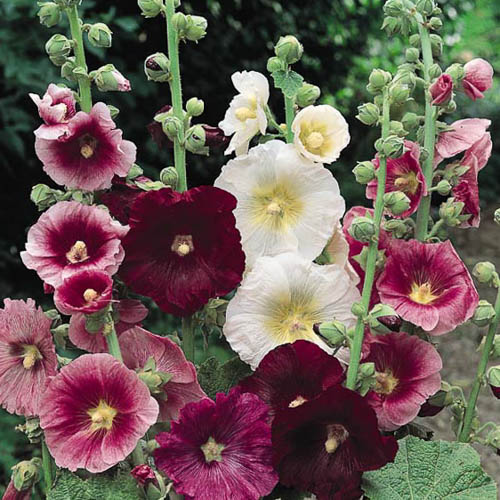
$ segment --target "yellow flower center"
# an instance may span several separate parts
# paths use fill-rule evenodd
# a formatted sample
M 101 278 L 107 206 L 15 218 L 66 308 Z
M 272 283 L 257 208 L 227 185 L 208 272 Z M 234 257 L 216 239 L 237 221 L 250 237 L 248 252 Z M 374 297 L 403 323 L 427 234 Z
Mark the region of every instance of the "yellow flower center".
M 294 400 L 289 403 L 289 408 L 295 408 L 302 405 L 304 403 L 308 401 L 303 397 L 304 396 L 298 395 Z
M 241 108 L 237 108 L 235 112 L 236 118 L 240 121 L 244 122 L 249 119 L 255 119 L 257 115 L 255 109 L 252 109 L 248 107 L 239 107 Z
M 417 303 L 426 305 L 431 303 L 439 297 L 433 293 L 432 286 L 431 284 L 427 282 L 420 284 L 414 282 L 411 287 L 411 291 L 409 296 L 413 301 Z
M 306 143 L 307 149 L 311 150 L 315 150 L 320 149 L 324 142 L 324 138 L 322 134 L 318 132 L 312 132 L 312 133 L 308 135 L 305 141 Z
M 394 181 L 394 185 L 399 190 L 409 194 L 414 195 L 418 189 L 419 183 L 415 172 L 409 172 L 403 174 Z
M 336 452 L 340 445 L 347 439 L 349 435 L 346 429 L 342 425 L 338 424 L 327 425 L 327 439 L 325 442 L 325 449 L 328 454 L 332 454 Z
M 324 156 L 333 148 L 333 140 L 328 133 L 328 124 L 324 123 L 308 121 L 304 121 L 300 125 L 299 139 L 307 151 L 315 155 Z
M 99 293 L 95 290 L 91 288 L 84 290 L 83 296 L 84 300 L 88 303 L 93 301 L 99 297 Z
M 266 210 L 266 213 L 270 215 L 278 215 L 282 214 L 282 209 L 280 205 L 276 202 L 272 201 L 268 206 Z
M 89 258 L 85 242 L 78 240 L 73 245 L 70 250 L 66 254 L 67 261 L 73 264 L 79 263 L 84 261 Z
M 118 413 L 116 409 L 112 407 L 104 400 L 100 400 L 98 406 L 90 409 L 86 412 L 90 417 L 91 420 L 90 429 L 91 432 L 95 432 L 104 429 L 108 431 L 112 429 L 114 419 Z
M 43 357 L 36 345 L 23 345 L 23 352 L 22 356 L 23 360 L 23 366 L 27 371 L 34 367 L 37 361 L 43 359 Z
M 399 382 L 397 378 L 396 379 L 390 370 L 385 372 L 376 372 L 376 384 L 374 388 L 374 391 L 380 394 L 388 395 L 392 393 L 397 387 Z
M 209 463 L 213 461 L 222 462 L 223 458 L 222 457 L 222 451 L 224 450 L 225 446 L 216 442 L 211 436 L 206 443 L 201 446 L 201 449 L 204 455 L 206 462 Z
M 80 138 L 79 142 L 80 146 L 80 153 L 83 158 L 87 159 L 91 158 L 94 154 L 97 146 L 97 140 L 93 137 L 88 134 L 86 134 Z
M 193 240 L 191 235 L 176 235 L 173 242 L 171 246 L 171 250 L 181 257 L 186 256 L 194 250 Z

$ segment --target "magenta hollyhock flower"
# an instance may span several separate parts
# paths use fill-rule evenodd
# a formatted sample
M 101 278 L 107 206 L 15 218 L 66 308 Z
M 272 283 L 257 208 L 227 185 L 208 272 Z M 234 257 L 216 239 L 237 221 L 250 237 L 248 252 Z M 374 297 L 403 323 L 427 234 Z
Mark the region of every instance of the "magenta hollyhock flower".
M 148 482 L 156 481 L 156 477 L 154 471 L 150 466 L 146 464 L 141 464 L 143 465 L 138 465 L 132 469 L 130 473 L 136 480 L 141 486 L 145 486 Z
M 420 153 L 420 149 L 418 144 L 411 141 L 405 141 L 405 147 L 406 151 L 400 158 L 387 160 L 387 168 L 386 187 L 385 192 L 400 191 L 404 192 L 410 199 L 410 208 L 401 214 L 393 217 L 400 218 L 407 218 L 417 210 L 423 196 L 426 196 L 427 190 L 424 176 L 419 161 Z M 377 184 L 377 180 L 373 180 L 367 185 L 366 192 L 366 198 L 376 200 Z M 378 171 L 379 165 L 379 158 L 372 160 Z
M 135 327 L 122 334 L 120 338 L 120 344 L 124 362 L 128 368 L 135 370 L 139 375 L 144 374 L 144 368 L 152 358 L 155 364 L 155 368 L 151 375 L 155 376 L 154 371 L 170 376 L 169 380 L 157 389 L 158 393 L 152 393 L 158 400 L 160 408 L 159 421 L 167 421 L 178 418 L 180 410 L 188 403 L 197 401 L 206 397 L 197 380 L 196 370 L 193 364 L 186 359 L 180 347 L 168 338 L 155 335 L 139 327 Z
M 236 229 L 233 211 L 236 206 L 236 199 L 229 193 L 213 186 L 203 186 L 180 193 L 168 188 L 147 192 L 140 196 L 133 205 L 129 220 L 130 231 L 124 242 L 126 256 L 120 271 L 121 278 L 134 292 L 153 298 L 163 311 L 180 316 L 191 315 L 207 303 L 210 298 L 225 295 L 235 288 L 241 280 L 245 265 L 245 258 L 240 241 L 240 232 Z
M 156 438 L 160 446 L 154 453 L 156 466 L 173 481 L 176 492 L 197 500 L 212 500 L 215 494 L 218 500 L 256 500 L 270 493 L 278 481 L 278 477 L 272 466 L 271 429 L 267 423 L 268 413 L 266 404 L 253 394 L 241 392 L 237 389 L 232 389 L 228 395 L 218 392 L 215 402 L 207 398 L 195 403 L 188 404 L 181 410 L 179 420 L 173 422 L 171 432 L 159 434 Z
M 453 80 L 451 76 L 443 72 L 429 88 L 432 100 L 432 105 L 439 105 L 446 104 L 450 99 L 452 95 L 453 89 Z
M 412 421 L 418 414 L 422 405 L 426 402 L 428 397 L 433 395 L 440 389 L 441 383 L 440 371 L 442 367 L 442 361 L 436 349 L 429 343 L 415 337 L 402 332 L 370 337 L 370 351 L 364 362 L 374 362 L 376 373 L 376 386 L 364 397 L 376 412 L 379 426 L 382 430 L 392 431 Z
M 333 497 L 333 492 L 356 480 L 361 472 L 378 469 L 394 459 L 397 451 L 397 441 L 392 437 L 383 437 L 378 430 L 376 415 L 365 400 L 357 393 L 336 384 L 324 391 L 322 395 L 295 408 L 287 408 L 277 413 L 272 425 L 273 457 L 273 464 L 278 472 L 281 484 L 304 491 L 321 494 L 326 499 L 325 490 Z
M 467 269 L 449 241 L 432 244 L 427 244 L 414 240 L 407 241 L 394 240 L 384 269 L 377 282 L 377 288 L 382 302 L 392 306 L 403 319 L 421 327 L 432 335 L 440 335 L 448 332 L 471 318 L 479 302 L 478 294 Z
M 67 133 L 69 120 L 76 114 L 76 102 L 72 90 L 68 88 L 63 88 L 51 83 L 48 87 L 42 99 L 36 94 L 28 94 L 36 105 L 40 116 L 45 123 L 34 132 L 36 136 L 42 139 L 51 140 L 57 139 Z
M 30 298 L 27 301 L 4 299 L 4 308 L 0 310 L 0 405 L 11 413 L 28 416 L 38 415 L 40 407 L 40 398 L 45 389 L 50 377 L 57 373 L 57 360 L 51 332 L 51 321 L 44 313 L 41 308 L 37 308 L 34 301 Z
M 111 117 L 109 109 L 104 103 L 96 103 L 89 113 L 79 112 L 68 121 L 66 133 L 56 139 L 36 138 L 35 145 L 36 154 L 42 163 L 45 171 L 56 183 L 72 188 L 90 191 L 106 189 L 111 187 L 111 181 L 114 175 L 125 177 L 136 160 L 136 146 L 131 142 L 122 139 L 122 131 L 117 129 Z
M 269 406 L 271 418 L 278 411 L 285 408 L 294 408 L 320 395 L 324 390 L 333 385 L 342 383 L 344 379 L 344 371 L 339 361 L 312 342 L 304 340 L 299 340 L 291 344 L 284 344 L 274 349 L 267 354 L 260 363 L 255 373 L 241 381 L 239 385 L 242 391 L 254 393 Z
M 107 307 L 112 299 L 113 281 L 109 274 L 103 271 L 94 269 L 79 271 L 64 280 L 62 284 L 57 288 L 54 294 L 54 301 L 57 308 L 62 314 L 70 315 L 78 313 L 91 314 L 99 311 Z
M 77 347 L 83 350 L 93 353 L 98 353 L 107 352 L 108 348 L 106 339 L 102 333 L 102 328 L 100 332 L 93 333 L 86 330 L 86 319 L 83 313 L 73 314 L 70 320 L 68 333 L 70 341 Z M 120 337 L 122 333 L 130 329 L 139 324 L 147 316 L 148 310 L 139 300 L 125 299 L 113 302 L 113 315 L 115 322 L 116 333 Z
M 15 488 L 13 480 L 11 480 L 8 485 L 2 497 L 2 500 L 30 500 L 32 497 L 32 492 L 33 488 L 29 487 L 23 490 L 18 490 Z
M 158 404 L 150 395 L 148 388 L 139 379 L 135 373 L 109 354 L 85 354 L 62 368 L 59 374 L 53 378 L 43 396 L 40 407 L 40 425 L 43 429 L 47 445 L 58 466 L 74 471 L 83 468 L 93 473 L 105 471 L 128 456 L 133 450 L 139 440 L 156 421 L 158 413 Z
M 41 279 L 49 285 L 57 287 L 67 278 L 78 271 L 85 270 L 100 269 L 111 275 L 116 272 L 124 257 L 124 252 L 120 241 L 128 233 L 128 227 L 121 225 L 112 219 L 107 211 L 95 206 L 89 206 L 73 201 L 71 202 L 59 202 L 42 214 L 36 224 L 30 228 L 26 245 L 26 251 L 21 252 L 21 259 L 27 268 L 35 270 Z
M 484 98 L 483 92 L 488 90 L 491 88 L 493 79 L 493 69 L 490 63 L 485 60 L 480 58 L 475 58 L 464 65 L 465 75 L 462 82 L 463 88 L 468 97 L 474 100 Z

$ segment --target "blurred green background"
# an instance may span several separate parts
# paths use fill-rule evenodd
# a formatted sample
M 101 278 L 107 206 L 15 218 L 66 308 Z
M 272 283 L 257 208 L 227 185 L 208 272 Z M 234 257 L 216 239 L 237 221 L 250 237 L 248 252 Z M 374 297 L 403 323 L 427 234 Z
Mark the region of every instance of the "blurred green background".
M 305 54 L 297 69 L 310 82 L 321 86 L 322 102 L 334 105 L 346 116 L 351 130 L 352 142 L 332 168 L 349 206 L 365 202 L 362 188 L 355 183 L 351 171 L 356 162 L 372 158 L 375 132 L 362 125 L 354 118 L 357 106 L 369 98 L 364 87 L 373 66 L 393 70 L 403 59 L 405 43 L 398 38 L 389 40 L 381 29 L 383 0 L 317 0 L 313 2 L 264 0 L 182 0 L 184 12 L 207 16 L 209 27 L 207 37 L 197 45 L 190 43 L 181 48 L 181 60 L 185 98 L 196 96 L 205 100 L 204 122 L 215 125 L 220 121 L 234 92 L 230 79 L 231 73 L 244 69 L 265 72 L 265 65 L 279 36 L 290 33 L 296 34 L 305 46 Z M 1 1 L 0 8 L 0 168 L 2 176 L 0 200 L 0 297 L 23 298 L 29 296 L 49 307 L 49 302 L 36 275 L 23 267 L 18 255 L 24 245 L 27 227 L 37 219 L 38 213 L 29 200 L 31 185 L 41 182 L 52 185 L 35 156 L 33 131 L 40 123 L 36 109 L 28 96 L 29 92 L 43 94 L 49 82 L 61 82 L 58 69 L 50 63 L 44 52 L 44 43 L 54 33 L 68 31 L 66 23 L 49 30 L 37 23 L 35 0 Z M 133 92 L 126 94 L 94 94 L 94 100 L 101 99 L 118 107 L 121 111 L 116 120 L 124 135 L 138 144 L 138 162 L 150 177 L 157 177 L 160 170 L 173 162 L 169 152 L 158 151 L 145 129 L 157 109 L 169 102 L 168 86 L 147 82 L 142 69 L 144 58 L 153 52 L 166 50 L 164 23 L 159 19 L 147 20 L 141 17 L 135 1 L 113 3 L 83 0 L 82 11 L 86 22 L 106 22 L 114 32 L 113 46 L 108 52 L 87 46 L 90 70 L 110 61 L 131 80 Z M 494 66 L 496 74 L 500 74 L 500 2 L 489 0 L 445 0 L 439 2 L 445 16 L 443 68 L 452 62 L 465 62 L 474 57 L 484 57 Z M 33 452 L 22 434 L 13 432 L 12 426 L 20 420 L 0 411 L 0 495 L 9 475 L 10 467 Z M 473 103 L 461 94 L 457 98 L 458 109 L 456 118 L 481 116 L 492 120 L 491 130 L 494 141 L 500 126 L 500 90 L 497 77 L 495 84 L 484 100 Z M 189 156 L 188 163 L 190 185 L 211 184 L 226 160 L 220 151 L 209 158 Z M 486 206 L 498 200 L 500 192 L 500 141 L 496 141 L 489 167 L 480 174 L 481 202 Z M 175 326 L 166 322 L 156 310 L 146 325 L 154 331 L 168 333 Z M 283 118 L 281 98 L 278 92 L 273 92 L 272 106 L 279 118 Z

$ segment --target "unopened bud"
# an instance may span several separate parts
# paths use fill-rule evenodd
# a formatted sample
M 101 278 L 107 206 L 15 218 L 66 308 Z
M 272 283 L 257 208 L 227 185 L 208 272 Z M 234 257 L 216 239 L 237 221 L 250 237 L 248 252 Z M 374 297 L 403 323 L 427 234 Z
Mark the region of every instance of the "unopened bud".
M 415 5 L 416 9 L 422 14 L 426 16 L 429 16 L 433 14 L 434 10 L 436 7 L 434 0 L 417 0 L 417 1 Z
M 303 46 L 296 37 L 291 35 L 280 37 L 274 49 L 276 56 L 286 63 L 288 65 L 293 64 L 299 61 L 303 54 Z
M 321 94 L 320 88 L 312 84 L 308 83 L 304 83 L 297 93 L 296 98 L 296 102 L 298 106 L 303 108 L 312 105 L 314 105 Z
M 404 152 L 404 140 L 396 135 L 390 135 L 383 141 L 382 151 L 385 156 L 389 158 L 399 158 Z
M 38 417 L 26 417 L 26 420 L 24 424 L 16 426 L 14 430 L 21 432 L 26 435 L 27 438 L 31 444 L 39 444 L 43 437 L 43 432 L 40 426 L 40 422 Z
M 430 37 L 432 53 L 433 57 L 438 58 L 442 55 L 443 45 L 443 41 L 440 35 L 434 34 L 430 34 Z
M 285 63 L 278 57 L 274 56 L 270 58 L 269 58 L 267 62 L 267 71 L 271 73 L 273 73 L 276 71 L 282 70 L 286 69 L 286 63 Z
M 390 96 L 393 103 L 397 104 L 401 104 L 405 103 L 408 99 L 410 94 L 410 89 L 407 85 L 401 84 L 397 84 L 392 87 L 390 91 Z
M 65 193 L 62 191 L 50 188 L 50 187 L 44 184 L 38 184 L 32 187 L 30 198 L 32 202 L 36 205 L 39 211 L 45 210 L 64 198 Z
M 405 53 L 405 57 L 408 62 L 413 63 L 418 61 L 420 56 L 420 50 L 417 48 L 412 47 L 407 49 Z
M 131 90 L 130 82 L 115 68 L 113 64 L 108 64 L 99 68 L 98 70 L 91 72 L 89 76 L 92 78 L 99 90 L 104 92 L 111 91 L 115 91 L 126 92 Z
M 421 120 L 421 117 L 415 113 L 411 112 L 406 112 L 402 119 L 402 121 L 403 127 L 410 132 L 415 130 L 420 124 Z
M 167 56 L 164 53 L 158 52 L 151 55 L 146 58 L 144 67 L 145 73 L 148 79 L 157 82 L 162 83 L 167 82 L 171 79 L 170 62 Z
M 403 0 L 387 0 L 383 7 L 383 10 L 385 14 L 389 16 L 393 16 L 397 17 L 402 15 L 404 12 L 405 8 Z
M 374 89 L 381 90 L 390 82 L 392 78 L 390 73 L 381 69 L 373 69 L 369 77 L 369 83 Z
M 343 345 L 346 340 L 347 332 L 346 326 L 341 322 L 336 320 L 329 322 L 324 322 L 313 326 L 315 333 L 325 338 L 331 346 L 337 347 Z
M 359 393 L 363 396 L 367 394 L 370 389 L 375 386 L 376 382 L 376 375 L 375 364 L 372 362 L 368 362 L 359 364 L 359 370 L 357 376 L 357 381 L 356 388 Z
M 444 221 L 447 226 L 452 227 L 456 227 L 462 223 L 461 217 L 462 218 L 461 214 L 464 208 L 465 204 L 462 202 L 458 202 L 454 201 L 454 198 L 449 198 L 446 202 L 441 205 L 439 211 L 440 218 Z
M 61 10 L 58 5 L 52 2 L 47 2 L 40 5 L 40 8 L 37 14 L 40 20 L 41 24 L 49 28 L 54 26 L 58 24 L 61 20 Z
M 74 57 L 68 57 L 64 63 L 61 67 L 61 77 L 66 79 L 72 82 L 76 82 L 78 79 L 76 75 L 74 73 L 74 69 L 78 66 L 76 62 L 76 58 Z
M 396 219 L 392 219 L 384 223 L 384 230 L 390 232 L 394 237 L 399 239 L 404 237 L 408 233 L 409 227 L 401 220 Z
M 446 105 L 444 108 L 442 108 L 445 113 L 453 113 L 455 112 L 457 108 L 457 104 L 456 103 L 452 98 Z
M 440 181 L 439 181 L 436 187 L 436 191 L 441 195 L 443 196 L 447 196 L 450 192 L 452 188 L 450 182 L 445 179 L 444 179 Z
M 388 36 L 392 36 L 400 32 L 401 28 L 401 22 L 399 18 L 391 16 L 386 16 L 384 19 L 381 29 L 385 30 Z
M 500 399 L 500 366 L 492 366 L 488 371 L 486 376 L 488 383 L 492 389 L 493 393 L 497 399 Z M 499 444 L 500 446 L 500 441 Z
M 389 132 L 391 135 L 395 135 L 399 137 L 405 137 L 408 133 L 401 122 L 393 120 L 391 120 L 390 123 L 389 128 Z
M 363 243 L 369 243 L 373 237 L 376 233 L 376 228 L 374 222 L 370 217 L 363 216 L 359 216 L 354 218 L 349 229 L 349 234 L 356 240 Z
M 432 17 L 429 22 L 430 28 L 436 31 L 440 30 L 442 28 L 443 24 L 440 18 L 436 17 Z
M 351 310 L 351 312 L 357 317 L 361 317 L 361 318 L 366 316 L 368 311 L 366 309 L 360 302 L 356 302 L 352 305 Z
M 355 115 L 357 119 L 366 125 L 374 125 L 378 122 L 380 114 L 379 108 L 375 104 L 371 103 L 366 103 L 359 106 L 358 109 L 358 115 Z
M 185 30 L 186 30 L 188 21 L 187 20 L 187 16 L 181 12 L 176 12 L 172 18 L 172 23 L 174 28 L 177 32 L 181 34 L 181 33 L 184 34 Z
M 171 166 L 165 168 L 161 170 L 160 175 L 160 180 L 161 182 L 175 190 L 177 186 L 178 180 L 178 174 L 175 168 Z
M 181 120 L 176 117 L 170 115 L 165 117 L 165 118 L 162 122 L 162 128 L 164 132 L 171 141 L 174 141 L 179 139 L 180 132 L 182 131 L 183 127 Z
M 187 150 L 194 154 L 207 155 L 209 154 L 209 149 L 206 145 L 206 138 L 204 129 L 202 125 L 195 125 L 188 130 L 186 134 L 186 138 L 185 145 Z
M 410 199 L 404 192 L 400 191 L 394 191 L 385 193 L 383 199 L 385 207 L 393 214 L 397 216 L 402 214 L 407 211 L 410 207 Z
M 112 32 L 106 24 L 102 23 L 96 23 L 91 25 L 88 32 L 88 39 L 91 44 L 96 47 L 109 48 L 112 44 Z
M 484 262 L 480 262 L 475 265 L 473 269 L 473 275 L 477 278 L 480 283 L 485 284 L 490 284 L 496 276 L 496 269 L 494 264 L 485 260 Z
M 365 161 L 363 162 L 359 162 L 353 170 L 355 177 L 357 182 L 363 185 L 367 184 L 371 181 L 375 179 L 375 169 L 373 163 L 370 161 Z
M 141 10 L 143 16 L 147 18 L 152 18 L 157 16 L 163 9 L 163 0 L 138 0 L 138 5 Z
M 416 34 L 414 34 L 409 37 L 409 42 L 412 47 L 416 48 L 420 48 L 421 44 L 421 42 L 420 35 Z
M 465 76 L 465 70 L 463 65 L 458 63 L 454 63 L 445 70 L 445 73 L 449 74 L 453 80 L 454 84 L 456 85 L 462 81 Z
M 438 76 L 441 76 L 442 72 L 442 70 L 440 66 L 436 63 L 435 63 L 431 65 L 429 69 L 429 75 L 431 79 L 435 79 L 440 77 Z
M 55 34 L 48 40 L 45 46 L 46 51 L 49 56 L 54 64 L 61 66 L 66 61 L 66 57 L 71 53 L 72 48 L 72 44 L 70 40 L 65 36 L 61 34 Z
M 12 468 L 12 480 L 15 488 L 19 491 L 24 491 L 29 489 L 39 481 L 42 464 L 42 460 L 39 458 L 34 458 L 29 461 L 23 461 L 19 463 Z
M 472 321 L 476 326 L 481 327 L 487 326 L 493 320 L 496 315 L 494 307 L 486 300 L 480 300 L 473 316 Z
M 183 33 L 184 36 L 181 38 L 185 38 L 188 40 L 196 42 L 200 40 L 206 36 L 208 23 L 204 17 L 200 16 L 195 16 L 189 15 L 186 16 L 187 22 L 186 27 Z
M 194 117 L 197 117 L 203 114 L 204 110 L 204 104 L 203 100 L 194 97 L 190 99 L 189 99 L 186 104 L 186 110 L 188 114 Z

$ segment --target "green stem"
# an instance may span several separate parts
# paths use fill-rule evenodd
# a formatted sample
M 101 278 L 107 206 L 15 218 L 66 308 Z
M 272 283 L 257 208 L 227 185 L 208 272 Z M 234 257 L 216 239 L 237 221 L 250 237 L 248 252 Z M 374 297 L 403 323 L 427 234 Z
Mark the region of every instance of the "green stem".
M 431 105 L 432 99 L 429 90 L 431 79 L 429 72 L 433 62 L 431 43 L 428 29 L 421 22 L 417 22 L 421 41 L 423 60 L 424 65 L 423 69 L 425 100 L 424 146 L 428 156 L 423 164 L 423 171 L 426 183 L 427 189 L 432 188 L 434 152 L 436 133 L 436 120 L 435 107 Z M 428 193 L 421 201 L 417 214 L 416 238 L 421 241 L 425 241 L 427 236 L 428 223 L 429 219 L 432 193 Z
M 466 407 L 462 429 L 458 437 L 458 442 L 469 442 L 470 438 L 472 422 L 474 417 L 477 401 L 484 378 L 495 335 L 498 329 L 500 321 L 500 288 L 498 288 L 495 306 L 495 316 L 489 327 L 484 346 L 481 355 L 472 389 Z
M 175 13 L 174 0 L 166 0 L 166 21 L 167 31 L 168 53 L 170 61 L 170 68 L 172 77 L 170 84 L 173 112 L 174 116 L 183 124 L 184 123 L 182 93 L 179 58 L 179 41 L 177 32 L 173 25 L 172 19 Z M 184 146 L 178 138 L 174 138 L 174 158 L 175 166 L 178 176 L 178 190 L 182 192 L 187 189 L 186 164 L 186 156 Z M 182 124 L 182 129 L 180 133 L 181 137 L 184 137 L 184 127 Z
M 287 143 L 292 143 L 294 139 L 294 135 L 292 129 L 292 124 L 295 116 L 294 105 L 294 98 L 289 98 L 285 96 L 285 104 L 286 124 L 287 128 L 286 133 L 286 137 Z
M 375 235 L 369 245 L 361 303 L 368 311 L 374 280 L 378 250 L 380 229 L 384 207 L 383 200 L 383 196 L 385 192 L 387 160 L 385 156 L 380 156 L 380 164 L 377 174 L 377 193 L 374 212 Z M 358 318 L 350 354 L 350 359 L 348 368 L 346 385 L 349 389 L 354 390 L 356 386 L 358 370 L 361 356 L 361 352 L 364 336 L 364 323 L 362 318 Z M 383 98 L 382 131 L 382 139 L 387 138 L 389 134 L 390 116 L 390 103 L 387 89 L 385 89 Z
M 194 362 L 195 358 L 195 337 L 194 322 L 192 317 L 185 317 L 182 321 L 182 348 L 187 360 Z
M 115 327 L 114 322 L 110 315 L 109 318 L 105 325 L 105 327 L 108 331 L 105 336 L 107 342 L 108 348 L 109 353 L 113 356 L 119 361 L 123 362 L 123 360 Z
M 42 438 L 42 465 L 44 477 L 45 482 L 47 491 L 51 489 L 53 484 L 54 470 L 54 462 L 45 442 Z
M 88 69 L 85 54 L 82 31 L 79 18 L 77 5 L 68 8 L 66 11 L 70 26 L 72 38 L 75 44 L 74 51 L 77 66 L 84 68 L 87 73 Z M 87 113 L 91 111 L 92 106 L 91 85 L 88 76 L 84 75 L 78 75 L 78 79 L 80 100 L 80 106 L 83 111 Z

